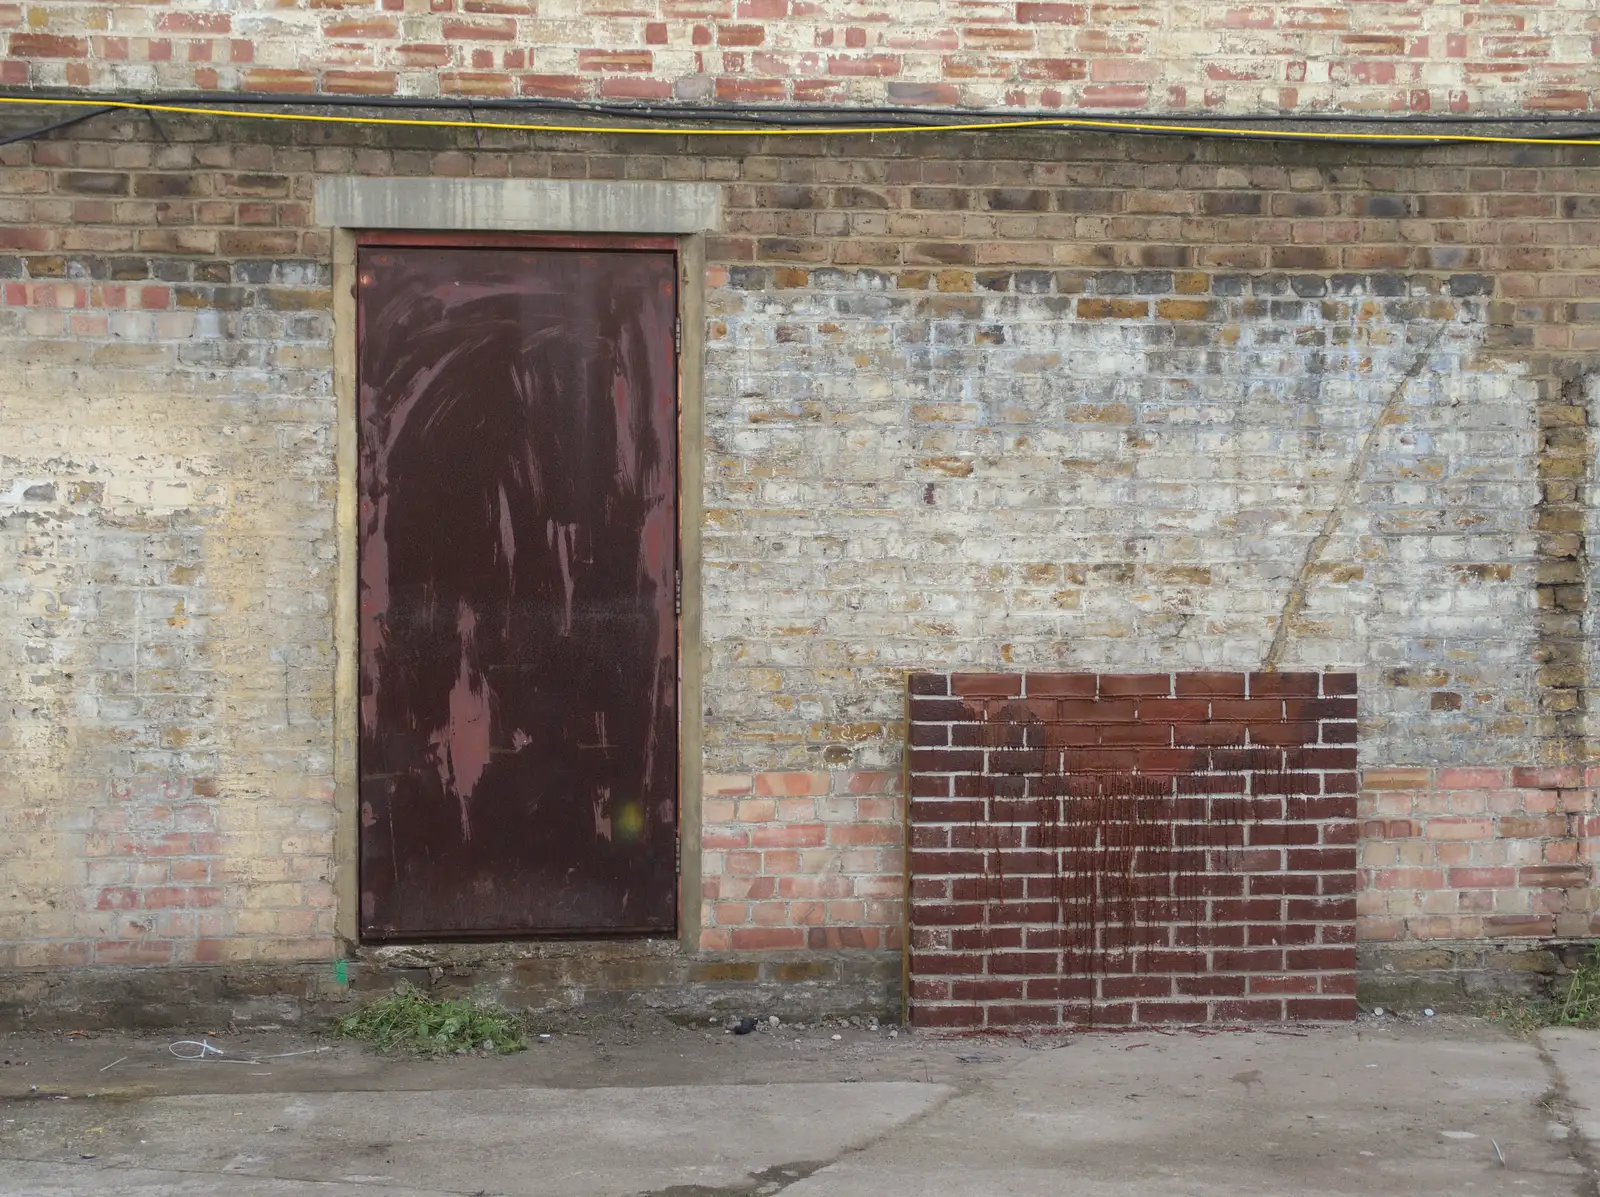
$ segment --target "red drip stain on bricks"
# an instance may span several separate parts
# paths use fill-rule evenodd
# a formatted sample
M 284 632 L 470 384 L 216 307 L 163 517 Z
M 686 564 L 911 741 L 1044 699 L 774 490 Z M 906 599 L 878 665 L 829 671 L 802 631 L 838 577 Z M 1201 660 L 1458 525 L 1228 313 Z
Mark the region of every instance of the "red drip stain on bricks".
M 1354 1017 L 1354 676 L 1342 674 L 1011 675 L 921 674 L 912 676 L 912 1018 L 918 1026 L 973 1030 Z

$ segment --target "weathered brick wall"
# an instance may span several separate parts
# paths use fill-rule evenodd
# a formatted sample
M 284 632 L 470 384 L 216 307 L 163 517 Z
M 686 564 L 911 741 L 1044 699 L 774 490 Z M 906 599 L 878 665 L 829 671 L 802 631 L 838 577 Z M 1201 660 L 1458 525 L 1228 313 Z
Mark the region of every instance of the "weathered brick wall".
M 333 497 L 329 236 L 304 227 L 309 210 L 271 170 L 273 149 L 124 140 L 8 146 L 0 200 L 8 225 L 0 231 L 0 612 L 0 807 L 4 816 L 4 964 L 155 963 L 317 956 L 333 952 L 331 756 Z
M 1593 789 L 1600 784 L 1600 768 L 1569 766 L 1550 768 L 1440 768 L 1370 769 L 1363 780 L 1361 865 L 1363 882 L 1358 925 L 1362 939 L 1374 942 L 1414 939 L 1468 940 L 1514 936 L 1581 938 L 1600 932 L 1595 920 L 1594 868 L 1600 861 L 1600 823 Z
M 903 916 L 902 835 L 899 774 L 883 771 L 770 771 L 747 774 L 714 774 L 706 776 L 703 808 L 704 925 L 699 944 L 707 950 L 899 949 Z
M 909 677 L 910 1012 L 916 1026 L 967 1029 L 1238 1020 L 1349 1019 L 1356 1013 L 1356 675 L 1343 672 L 1132 674 L 1032 673 L 1020 674 L 917 673 Z
M 1528 0 L 1457 5 L 1410 0 L 1272 5 L 926 1 L 919 4 L 851 4 L 836 0 L 405 0 L 245 0 L 224 5 L 205 0 L 109 5 L 52 0 L 0 4 L 0 85 L 44 87 L 546 97 L 573 99 L 1066 107 L 1118 111 L 1445 113 L 1586 112 L 1595 108 L 1593 11 L 1587 0 Z
M 309 222 L 318 173 L 707 179 L 725 184 L 724 229 L 707 239 L 703 938 L 706 949 L 899 946 L 905 672 L 929 668 L 1119 671 L 1260 668 L 1291 594 L 1303 597 L 1276 665 L 1361 671 L 1364 768 L 1554 768 L 1587 762 L 1593 647 L 1587 633 L 1591 373 L 1600 353 L 1600 173 L 1586 151 L 1473 146 L 1423 152 L 1073 137 L 762 139 L 697 146 L 431 131 L 354 132 L 105 117 L 64 137 L 0 148 L 0 684 L 7 700 L 0 728 L 0 920 L 10 962 L 325 957 L 332 940 L 331 617 L 334 559 L 329 235 Z M 1384 926 L 1402 938 L 1474 933 L 1425 909 L 1458 892 L 1445 883 L 1385 888 Z M 1583 867 L 1561 891 L 1567 930 L 1593 914 L 1587 841 L 1578 824 L 1538 838 Z

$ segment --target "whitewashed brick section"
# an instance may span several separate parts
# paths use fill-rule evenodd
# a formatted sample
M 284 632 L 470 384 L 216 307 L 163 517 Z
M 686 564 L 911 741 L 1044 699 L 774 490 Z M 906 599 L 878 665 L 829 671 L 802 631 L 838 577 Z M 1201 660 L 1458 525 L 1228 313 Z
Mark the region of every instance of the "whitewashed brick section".
M 1456 300 L 1445 323 L 1321 318 L 1321 300 L 1281 300 L 1280 323 L 1244 319 L 1251 297 L 1223 298 L 1205 334 L 1179 346 L 1151 301 L 1128 299 L 1149 317 L 1082 319 L 1094 297 L 887 292 L 878 273 L 813 271 L 811 289 L 752 294 L 729 285 L 713 292 L 707 392 L 710 445 L 705 627 L 714 665 L 706 690 L 722 696 L 710 741 L 713 768 L 758 769 L 777 752 L 790 767 L 842 752 L 860 769 L 897 766 L 901 697 L 890 679 L 933 662 L 952 669 L 1170 670 L 1259 668 L 1309 544 L 1336 502 L 1364 437 L 1417 355 L 1439 334 L 1428 368 L 1409 384 L 1327 549 L 1310 574 L 1307 603 L 1291 634 L 1285 666 L 1359 668 L 1363 673 L 1363 760 L 1478 761 L 1530 754 L 1532 560 L 1532 406 L 1518 375 L 1479 365 L 1483 304 Z M 1429 710 L 1438 692 L 1460 694 L 1459 710 Z
M 325 300 L 307 310 L 273 310 L 268 295 L 304 308 L 304 294 L 271 283 L 327 280 L 326 269 L 292 264 L 260 271 L 263 307 L 239 311 L 127 310 L 111 302 L 172 303 L 168 287 L 116 288 L 63 283 L 54 308 L 0 307 L 0 542 L 0 694 L 0 808 L 8 848 L 0 856 L 0 964 L 173 963 L 324 956 L 333 951 L 331 744 L 333 523 L 329 322 Z

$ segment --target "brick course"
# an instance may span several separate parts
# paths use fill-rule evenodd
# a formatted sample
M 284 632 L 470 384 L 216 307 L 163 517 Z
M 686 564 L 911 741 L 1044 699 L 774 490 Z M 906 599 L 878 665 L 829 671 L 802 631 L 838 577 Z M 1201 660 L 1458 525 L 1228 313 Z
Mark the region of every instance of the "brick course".
M 571 0 L 483 4 L 453 0 L 414 5 L 395 0 L 242 0 L 219 12 L 201 0 L 152 7 L 55 0 L 48 4 L 0 4 L 0 83 L 17 86 L 146 90 L 223 90 L 744 103 L 813 103 L 1078 108 L 1114 113 L 1191 111 L 1417 113 L 1582 112 L 1596 107 L 1592 14 L 1575 0 L 1528 0 L 1459 6 L 1388 0 L 1353 5 L 1267 6 L 935 2 L 869 11 L 835 0 L 639 0 L 601 5 Z
M 1221 1020 L 1341 1019 L 1355 1016 L 1356 676 L 1348 673 L 1011 674 L 915 674 L 910 677 L 910 1012 L 916 1026 L 991 1030 L 1021 1026 L 1120 1025 Z

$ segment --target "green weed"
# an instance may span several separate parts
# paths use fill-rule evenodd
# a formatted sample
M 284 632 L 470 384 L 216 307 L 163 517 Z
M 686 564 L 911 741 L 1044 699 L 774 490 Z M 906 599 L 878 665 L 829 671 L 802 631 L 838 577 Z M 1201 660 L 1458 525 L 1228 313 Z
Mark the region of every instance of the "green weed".
M 519 1017 L 499 1007 L 468 999 L 450 1000 L 431 998 L 407 983 L 393 993 L 365 1004 L 362 1008 L 338 1021 L 335 1030 L 339 1036 L 363 1041 L 381 1052 L 438 1056 L 464 1049 L 481 1049 L 504 1053 L 523 1050 L 527 1047 L 524 1024 Z
M 1589 962 L 1575 969 L 1564 993 L 1560 999 L 1555 1024 L 1591 1028 L 1600 1026 L 1600 946 L 1597 946 L 1593 957 Z
M 1486 1016 L 1503 1024 L 1509 1032 L 1520 1037 L 1530 1035 L 1543 1028 L 1562 1026 L 1600 1028 L 1600 945 L 1591 960 L 1575 969 L 1563 988 L 1549 999 L 1497 997 L 1490 1004 Z

